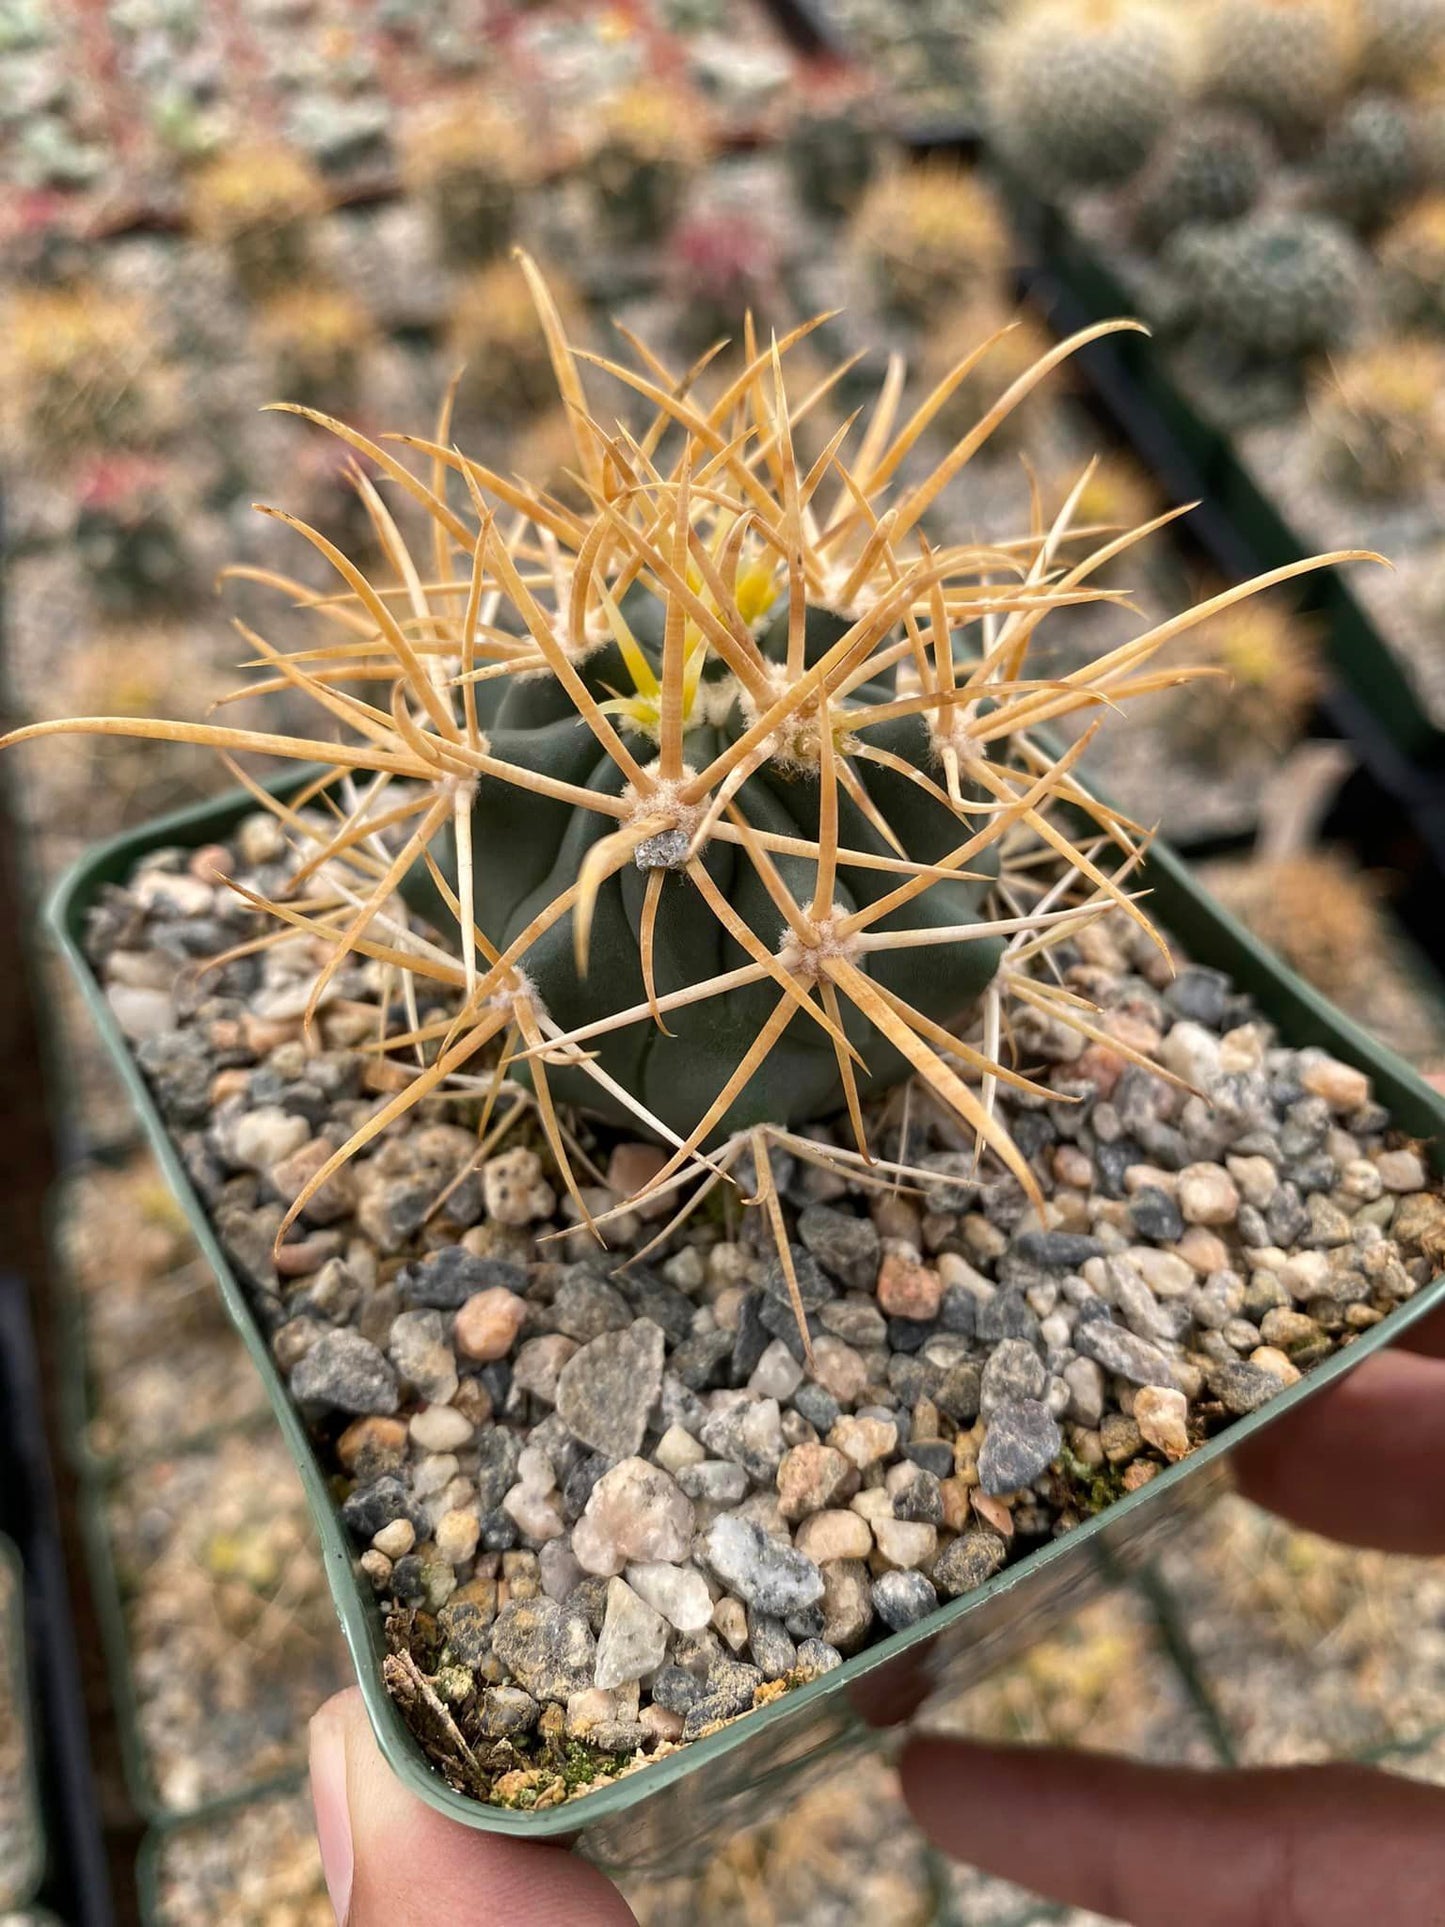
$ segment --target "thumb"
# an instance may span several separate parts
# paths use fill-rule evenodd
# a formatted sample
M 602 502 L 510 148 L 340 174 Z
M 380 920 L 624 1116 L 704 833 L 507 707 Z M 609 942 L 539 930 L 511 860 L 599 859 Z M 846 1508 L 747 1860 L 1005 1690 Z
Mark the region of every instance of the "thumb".
M 567 1851 L 468 1829 L 443 1817 L 405 1790 L 390 1771 L 376 1746 L 358 1689 L 352 1688 L 329 1701 L 310 1722 L 310 1760 L 312 1795 L 327 1887 L 341 1927 L 419 1927 L 441 1922 L 456 1927 L 570 1927 L 581 1920 L 602 1927 L 636 1927 L 631 1910 L 601 1873 Z
M 1445 1791 L 1353 1765 L 1232 1773 L 1162 1768 L 1099 1755 L 1026 1748 L 987 1748 L 918 1739 L 905 1750 L 901 1764 L 904 1797 L 924 1832 L 948 1854 L 1052 1898 L 1140 1927 L 1356 1927 L 1370 1919 L 1429 1927 L 1445 1924 Z

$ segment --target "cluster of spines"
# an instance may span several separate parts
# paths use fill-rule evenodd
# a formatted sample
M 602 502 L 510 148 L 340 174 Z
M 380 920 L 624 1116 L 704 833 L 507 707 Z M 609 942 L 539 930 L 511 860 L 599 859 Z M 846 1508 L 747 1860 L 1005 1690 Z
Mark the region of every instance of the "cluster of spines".
M 300 929 L 328 945 L 309 1017 L 348 958 L 364 957 L 455 998 L 454 1014 L 380 1039 L 385 1054 L 422 1064 L 312 1179 L 290 1210 L 288 1226 L 330 1175 L 430 1092 L 472 1076 L 494 1106 L 509 1067 L 526 1062 L 541 1124 L 583 1220 L 589 1220 L 548 1078 L 557 1065 L 592 1078 L 672 1149 L 648 1195 L 720 1168 L 708 1141 L 786 1030 L 801 1021 L 828 1039 L 859 1160 L 871 1160 L 857 1059 L 844 1013 L 858 1012 L 1040 1206 L 1037 1181 L 993 1110 L 1001 1083 L 1038 1092 L 998 1051 L 1008 1004 L 1060 1018 L 1121 1053 L 1080 997 L 1031 967 L 1053 940 L 1115 907 L 1150 928 L 1126 882 L 1142 855 L 1141 831 L 1093 797 L 1074 771 L 1088 734 L 1057 756 L 1037 736 L 1050 723 L 1177 683 L 1190 672 L 1155 662 L 1164 645 L 1250 594 L 1318 564 L 1299 564 L 1222 593 L 1059 678 L 1034 678 L 1026 663 L 1034 631 L 1049 613 L 1103 596 L 1090 579 L 1158 526 L 1123 532 L 1071 557 L 1071 528 L 1087 473 L 1054 517 L 1011 543 L 933 548 L 922 527 L 940 493 L 1008 415 L 1074 349 L 1127 323 L 1104 324 L 1054 348 L 1010 387 L 930 474 L 879 506 L 913 447 L 992 344 L 983 341 L 901 422 L 899 381 L 889 379 L 850 459 L 848 420 L 805 469 L 794 452 L 797 427 L 821 405 L 835 377 L 790 396 L 783 363 L 809 326 L 761 348 L 749 329 L 743 364 L 708 406 L 646 349 L 641 371 L 573 352 L 542 278 L 524 262 L 573 434 L 585 514 L 459 454 L 445 413 L 432 440 L 403 437 L 422 467 L 334 421 L 314 416 L 427 518 L 426 560 L 412 556 L 373 479 L 356 479 L 397 586 L 377 587 L 321 534 L 274 508 L 341 576 L 337 597 L 252 569 L 316 615 L 322 641 L 288 654 L 240 624 L 259 678 L 242 693 L 300 692 L 317 704 L 327 726 L 313 737 L 121 717 L 35 725 L 17 737 L 73 730 L 193 742 L 324 766 L 285 803 L 241 777 L 285 825 L 305 859 L 284 901 L 253 900 L 284 934 Z M 588 1050 L 602 1034 L 729 995 L 749 983 L 777 1000 L 723 1087 L 686 1132 L 673 1131 L 609 1078 Z M 486 852 L 471 849 L 472 790 L 484 778 L 600 815 L 614 826 L 504 950 L 478 928 L 474 890 L 486 887 Z M 604 883 L 651 851 L 640 939 L 646 1000 L 568 1033 L 552 1020 L 526 970 L 542 933 L 571 917 L 577 971 L 587 970 L 591 917 Z M 839 798 L 863 805 L 859 769 L 891 757 L 868 733 L 905 714 L 926 718 L 931 756 L 903 772 L 958 818 L 958 844 L 941 862 L 917 862 L 882 823 L 896 854 L 855 852 L 839 841 Z M 481 681 L 550 676 L 621 779 L 621 789 L 580 786 L 496 756 L 476 713 Z M 968 944 L 985 935 L 1004 951 L 981 1005 L 979 1043 L 941 1027 L 870 975 L 870 958 L 920 944 Z M 718 976 L 660 994 L 651 961 L 657 903 L 666 876 L 681 872 L 748 961 Z M 766 764 L 807 770 L 819 793 L 817 836 L 788 837 L 749 821 L 739 802 L 748 775 Z M 981 927 L 889 928 L 892 913 L 1005 853 L 995 912 Z M 783 934 L 773 945 L 741 919 L 702 861 L 712 842 L 730 845 L 768 891 Z M 689 768 L 682 748 L 694 705 L 717 697 L 699 665 L 730 681 L 747 725 L 702 769 Z M 640 437 L 607 427 L 587 409 L 579 361 L 602 366 L 656 411 Z M 455 951 L 420 930 L 396 901 L 398 885 L 424 867 L 459 932 Z M 657 667 L 629 644 L 626 592 L 646 582 L 666 611 Z M 632 668 L 633 688 L 600 703 L 577 666 L 602 645 L 615 645 Z M 862 866 L 898 878 L 879 899 L 843 914 L 834 902 L 839 868 Z M 778 660 L 759 648 L 759 623 L 776 607 L 786 632 Z M 809 652 L 809 612 L 830 610 L 828 645 Z M 457 840 L 454 885 L 433 857 L 444 831 Z M 449 475 L 465 486 L 464 512 L 447 499 Z M 787 881 L 802 857 L 812 888 Z

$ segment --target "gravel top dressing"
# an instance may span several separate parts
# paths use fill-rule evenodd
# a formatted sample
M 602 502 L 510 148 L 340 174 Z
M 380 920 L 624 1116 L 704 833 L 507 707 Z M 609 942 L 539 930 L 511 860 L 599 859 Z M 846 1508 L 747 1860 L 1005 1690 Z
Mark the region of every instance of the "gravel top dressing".
M 424 1100 L 325 1185 L 273 1254 L 285 1207 L 406 1073 L 372 1048 L 385 1014 L 383 966 L 352 962 L 330 981 L 309 1043 L 301 1019 L 324 957 L 304 934 L 201 968 L 267 927 L 222 878 L 277 897 L 289 856 L 276 818 L 256 815 L 228 846 L 153 852 L 92 914 L 88 951 L 310 1430 L 388 1624 L 390 1688 L 439 1771 L 460 1791 L 517 1808 L 543 1809 L 703 1736 L 921 1619 L 1184 1457 L 1413 1296 L 1445 1258 L 1445 1212 L 1418 1148 L 1393 1131 L 1364 1074 L 1314 1049 L 1286 1050 L 1222 974 L 1168 959 L 1120 912 L 1081 928 L 1051 953 L 1068 989 L 1090 1000 L 1093 1040 L 1041 1011 L 1014 1024 L 1018 1060 L 1058 1098 L 1000 1089 L 999 1112 L 1050 1201 L 1044 1230 L 1017 1183 L 916 1089 L 874 1105 L 876 1167 L 828 1168 L 829 1130 L 775 1139 L 770 1162 L 791 1259 L 791 1282 L 744 1164 L 671 1228 L 685 1192 L 611 1219 L 603 1253 L 553 1179 L 528 1105 L 478 1143 L 482 1098 L 467 1089 Z M 573 1120 L 594 1215 L 633 1194 L 664 1161 L 658 1148 Z M 1159 1063 L 1154 1076 L 1104 1039 Z

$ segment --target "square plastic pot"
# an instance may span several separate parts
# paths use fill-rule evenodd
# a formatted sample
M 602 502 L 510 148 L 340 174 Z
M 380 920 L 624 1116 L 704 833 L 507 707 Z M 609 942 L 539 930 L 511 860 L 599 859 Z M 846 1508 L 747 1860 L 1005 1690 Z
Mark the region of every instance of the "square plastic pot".
M 1041 1636 L 1057 1618 L 1076 1611 L 1091 1589 L 1149 1559 L 1164 1536 L 1227 1481 L 1227 1456 L 1242 1440 L 1277 1422 L 1445 1300 L 1445 1276 L 1262 1408 L 1066 1536 L 1028 1555 L 916 1627 L 882 1641 L 835 1670 L 703 1740 L 550 1810 L 533 1813 L 489 1805 L 452 1790 L 430 1766 L 382 1684 L 384 1640 L 379 1613 L 299 1416 L 83 951 L 87 914 L 106 884 L 125 880 L 140 857 L 160 847 L 194 847 L 223 839 L 255 805 L 240 792 L 130 831 L 89 853 L 64 880 L 50 906 L 49 919 L 124 1079 L 141 1123 L 211 1265 L 230 1314 L 251 1354 L 306 1487 L 337 1609 L 380 1747 L 403 1783 L 433 1807 L 469 1827 L 530 1839 L 574 1839 L 602 1865 L 662 1873 L 703 1860 L 737 1830 L 776 1811 L 778 1789 L 830 1771 L 840 1757 L 876 1743 L 853 1706 L 856 1690 L 891 1667 L 959 1691 Z M 1168 849 L 1156 845 L 1142 877 L 1153 915 L 1196 963 L 1227 971 L 1291 1046 L 1318 1045 L 1367 1072 L 1398 1127 L 1431 1143 L 1438 1170 L 1445 1129 L 1445 1099 L 1296 977 L 1216 904 Z M 275 786 L 280 795 L 298 789 L 311 771 Z

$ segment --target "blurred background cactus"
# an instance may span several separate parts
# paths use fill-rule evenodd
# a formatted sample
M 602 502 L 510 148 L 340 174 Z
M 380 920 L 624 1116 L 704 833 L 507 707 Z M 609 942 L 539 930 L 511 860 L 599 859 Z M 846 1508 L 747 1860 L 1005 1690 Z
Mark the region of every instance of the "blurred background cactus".
M 521 271 L 508 259 L 474 271 L 456 284 L 450 304 L 445 331 L 445 351 L 452 366 L 461 371 L 456 403 L 463 417 L 513 425 L 545 408 L 555 399 L 556 388 L 546 344 L 537 326 L 535 309 Z M 557 282 L 555 290 L 562 308 L 575 313 L 577 301 Z
M 1384 234 L 1380 243 L 1384 300 L 1391 317 L 1402 327 L 1421 327 L 1445 334 L 1445 194 L 1430 194 L 1408 209 Z
M 402 180 L 427 208 L 443 255 L 460 263 L 485 263 L 506 250 L 515 238 L 520 200 L 533 172 L 529 139 L 511 116 L 483 96 L 459 96 L 438 109 L 419 113 L 405 129 L 402 151 Z
M 1362 35 L 1360 66 L 1365 79 L 1385 86 L 1406 87 L 1445 58 L 1445 4 L 1440 0 L 1359 0 Z
M 365 353 L 376 337 L 375 326 L 363 305 L 345 290 L 325 282 L 296 283 L 264 302 L 257 317 L 257 341 L 270 364 L 270 398 L 298 401 L 328 413 L 343 413 L 356 408 Z
M 938 433 L 952 443 L 962 438 L 1010 386 L 1050 350 L 1054 337 L 1033 309 L 1007 305 L 1001 290 L 984 293 L 953 313 L 942 316 L 923 341 L 917 365 L 917 387 L 925 395 L 981 343 L 997 335 L 988 352 L 952 390 L 933 418 Z M 1001 453 L 1018 454 L 1037 441 L 1069 376 L 1066 363 L 1043 394 L 1035 390 L 1001 422 L 990 444 Z
M 872 92 L 856 77 L 845 76 L 817 81 L 800 97 L 788 99 L 782 112 L 783 150 L 796 194 L 807 212 L 825 218 L 840 218 L 852 213 L 878 168 L 882 144 Z
M 1276 158 L 1264 128 L 1250 116 L 1225 109 L 1208 109 L 1191 113 L 1158 143 L 1152 158 L 1133 188 L 1134 228 L 1144 246 L 1155 249 L 1181 228 L 1234 221 L 1251 210 L 1260 198 Z
M 991 35 L 986 54 L 986 115 L 993 138 L 1012 167 L 1046 190 L 1121 182 L 1136 172 L 1178 115 L 1184 101 L 1188 48 L 1177 9 L 1149 0 L 1023 0 Z
M 175 479 L 163 463 L 147 456 L 119 453 L 90 460 L 76 477 L 77 516 L 74 537 L 77 555 L 95 590 L 98 604 L 108 615 L 132 619 L 182 602 L 195 586 L 175 505 Z
M 687 186 L 707 158 L 711 143 L 700 104 L 677 88 L 651 82 L 632 87 L 603 103 L 584 168 L 605 230 L 620 246 L 655 245 L 663 239 L 680 211 Z
M 1364 276 L 1362 259 L 1347 231 L 1323 215 L 1262 208 L 1234 222 L 1179 230 L 1167 254 L 1168 266 L 1185 288 L 1191 313 L 1201 328 L 1247 357 L 1286 362 L 1343 343 L 1352 330 Z
M 36 459 L 52 462 L 78 449 L 111 448 L 145 442 L 156 433 L 164 392 L 164 364 L 158 348 L 154 317 L 144 300 L 111 294 L 90 283 L 70 287 L 19 289 L 8 304 L 0 360 L 5 372 L 2 403 L 13 427 L 28 436 Z
M 1219 770 L 1242 764 L 1269 766 L 1300 739 L 1324 684 L 1317 626 L 1276 600 L 1261 597 L 1221 612 L 1198 631 L 1195 653 L 1200 663 L 1220 672 L 1168 697 L 1170 734 L 1192 760 Z
M 1314 187 L 1321 205 L 1357 227 L 1372 228 L 1387 218 L 1415 189 L 1422 171 L 1414 117 L 1407 103 L 1386 94 L 1368 93 L 1353 99 L 1327 129 L 1312 172 Z
M 1327 120 L 1355 77 L 1360 47 L 1356 0 L 1207 0 L 1201 14 L 1203 68 L 1207 89 L 1216 98 L 1248 109 L 1264 118 L 1287 147 L 1296 148 Z
M 955 163 L 939 160 L 879 176 L 869 187 L 858 208 L 851 228 L 852 244 L 860 268 L 885 312 L 922 330 L 936 324 L 974 296 L 994 287 L 1009 258 L 1010 245 L 996 199 L 980 177 Z
M 1399 338 L 1378 342 L 1333 359 L 1314 379 L 1309 397 L 1314 440 L 1323 470 L 1330 481 L 1353 495 L 1399 500 L 1427 489 L 1445 471 L 1445 345 L 1431 339 Z
M 327 205 L 327 195 L 319 174 L 299 151 L 278 142 L 230 147 L 200 168 L 191 187 L 190 216 L 197 234 L 225 251 L 237 281 L 249 298 L 262 299 L 305 273 L 310 263 L 316 221 Z
M 697 207 L 682 215 L 668 238 L 666 282 L 675 304 L 674 334 L 679 346 L 690 355 L 698 355 L 724 338 L 741 348 L 746 318 L 751 315 L 764 342 L 773 328 L 782 331 L 780 255 L 774 227 L 754 209 L 721 201 Z

